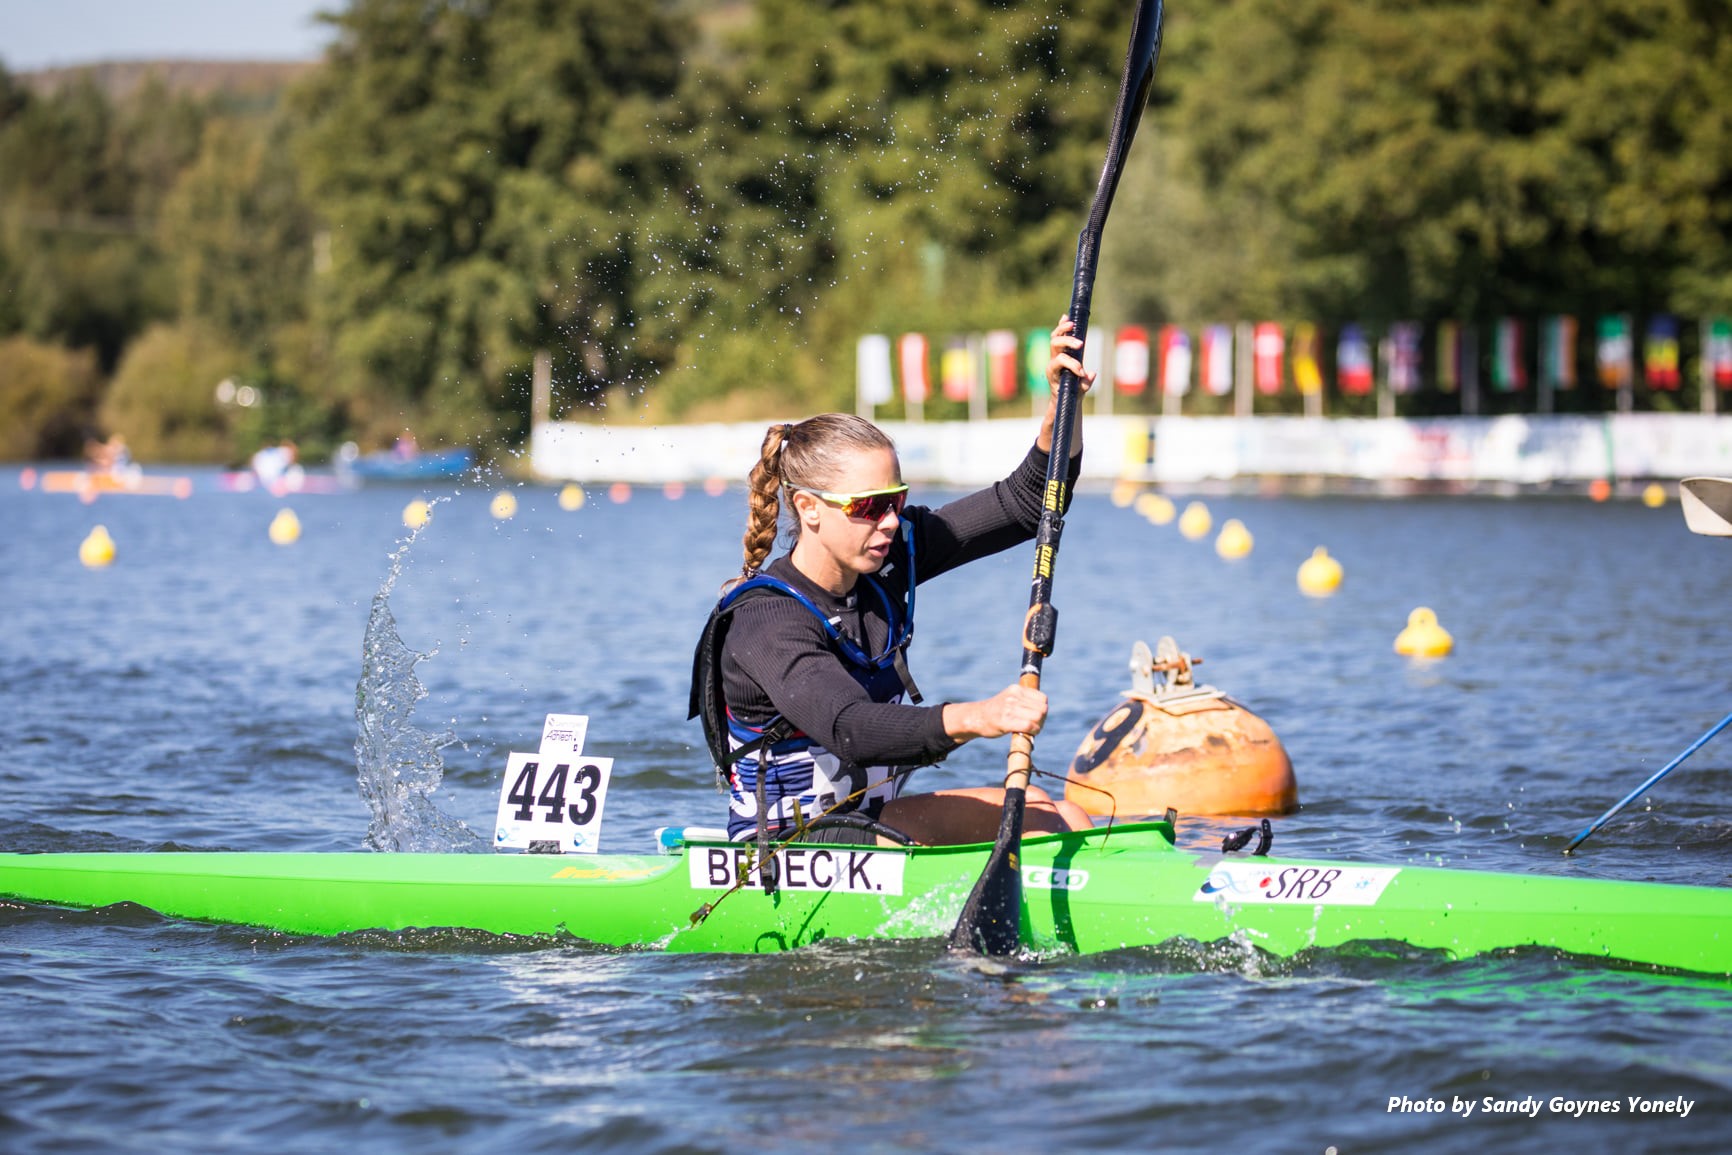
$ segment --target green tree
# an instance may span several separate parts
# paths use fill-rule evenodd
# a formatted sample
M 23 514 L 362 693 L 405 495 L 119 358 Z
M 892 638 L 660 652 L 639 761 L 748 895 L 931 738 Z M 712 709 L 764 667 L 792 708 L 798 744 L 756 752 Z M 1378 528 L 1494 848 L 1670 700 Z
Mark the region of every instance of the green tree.
M 154 325 L 128 347 L 99 410 L 103 427 L 124 434 L 135 456 L 142 461 L 202 462 L 227 460 L 235 456 L 230 417 L 216 399 L 216 386 L 225 379 L 244 375 L 251 359 L 210 327 L 195 321 Z
M 0 457 L 0 461 L 77 456 L 94 418 L 98 376 L 95 358 L 89 351 L 78 352 L 16 336 L 0 340 Z
M 1569 0 L 1515 5 L 1489 0 L 1227 0 L 1174 23 L 1165 71 L 1175 97 L 1158 122 L 1172 142 L 1163 206 L 1196 227 L 1132 241 L 1123 259 L 1160 269 L 1135 290 L 1153 308 L 1388 320 L 1398 317 L 1487 316 L 1504 311 L 1695 308 L 1726 299 L 1732 150 L 1727 148 L 1732 9 L 1695 0 Z M 1188 288 L 1251 256 L 1240 291 L 1191 296 Z
M 313 221 L 300 193 L 290 152 L 289 125 L 281 118 L 222 118 L 207 122 L 197 159 L 180 173 L 163 206 L 158 233 L 163 250 L 175 264 L 181 315 L 206 320 L 234 344 L 253 350 L 261 365 L 270 363 L 276 332 L 305 319 L 312 264 Z
M 852 392 L 853 341 L 867 329 L 969 328 L 992 324 L 1051 323 L 1066 305 L 1074 248 L 1097 175 L 1129 25 L 1123 5 L 1081 0 L 1059 6 L 1021 2 L 883 0 L 816 5 L 795 0 L 761 0 L 733 72 L 693 96 L 685 154 L 703 157 L 691 183 L 693 228 L 668 268 L 675 279 L 690 275 L 702 303 L 679 357 L 687 372 L 664 386 L 689 392 L 774 379 L 791 382 L 813 404 L 844 405 Z
M 528 421 L 528 367 L 537 348 L 552 350 L 562 391 L 582 395 L 638 369 L 629 281 L 636 266 L 634 217 L 647 195 L 633 168 L 650 106 L 672 94 L 686 26 L 662 5 L 624 6 L 598 1 L 500 0 L 484 5 L 400 0 L 360 0 L 335 18 L 338 35 L 324 66 L 300 94 L 298 150 L 312 203 L 328 235 L 328 263 L 317 277 L 315 318 L 330 335 L 334 387 L 375 437 L 411 424 L 425 438 L 459 440 L 521 433 Z
M 203 112 L 198 104 L 149 85 L 125 108 L 117 108 L 87 76 L 40 98 L 8 84 L 0 94 L 0 294 L 9 300 L 0 320 L 5 329 L 96 350 L 104 367 L 113 367 L 127 341 L 147 324 L 173 314 L 172 274 L 151 239 L 154 217 L 164 195 L 196 149 Z

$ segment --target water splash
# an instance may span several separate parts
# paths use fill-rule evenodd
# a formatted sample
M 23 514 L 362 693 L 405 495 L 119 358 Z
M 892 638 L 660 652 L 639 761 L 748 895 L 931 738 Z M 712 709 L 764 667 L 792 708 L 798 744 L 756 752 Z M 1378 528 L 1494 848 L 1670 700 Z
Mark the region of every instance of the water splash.
M 422 653 L 408 647 L 400 637 L 388 602 L 408 550 L 420 533 L 417 529 L 392 556 L 389 575 L 373 598 L 363 644 L 363 671 L 356 690 L 358 788 L 373 814 L 365 841 L 369 849 L 387 852 L 482 852 L 490 844 L 464 822 L 440 811 L 433 798 L 442 783 L 444 766 L 441 750 L 460 741 L 453 732 L 428 733 L 409 721 L 416 703 L 428 695 L 414 667 L 439 651 Z

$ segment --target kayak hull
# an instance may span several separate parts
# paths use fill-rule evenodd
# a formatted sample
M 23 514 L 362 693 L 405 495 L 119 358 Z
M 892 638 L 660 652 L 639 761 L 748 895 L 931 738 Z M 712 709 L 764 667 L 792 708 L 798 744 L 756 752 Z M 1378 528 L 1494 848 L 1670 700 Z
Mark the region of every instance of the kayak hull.
M 675 855 L 519 855 L 200 853 L 0 855 L 0 895 L 28 902 L 85 909 L 132 902 L 167 916 L 312 935 L 415 928 L 456 928 L 515 935 L 563 934 L 610 947 L 718 952 L 780 952 L 828 939 L 914 939 L 942 937 L 950 930 L 991 847 L 875 848 L 815 845 L 784 850 L 772 894 L 755 883 L 730 889 L 750 864 L 748 847 L 696 842 Z M 1189 853 L 1173 848 L 1166 823 L 1141 823 L 1088 832 L 1030 837 L 1023 844 L 1023 941 L 1036 950 L 1088 953 L 1184 939 L 1203 944 L 1229 940 L 1281 956 L 1356 942 L 1395 942 L 1463 957 L 1506 948 L 1529 947 L 1719 975 L 1732 975 L 1732 889 Z

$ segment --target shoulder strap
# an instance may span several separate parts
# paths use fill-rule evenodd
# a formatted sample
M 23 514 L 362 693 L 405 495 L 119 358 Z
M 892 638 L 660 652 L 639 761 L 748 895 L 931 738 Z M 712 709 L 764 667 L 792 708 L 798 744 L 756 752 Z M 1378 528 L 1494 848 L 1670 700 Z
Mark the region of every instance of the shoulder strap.
M 729 745 L 724 681 L 721 668 L 722 653 L 732 614 L 744 598 L 764 590 L 791 596 L 811 613 L 847 660 L 862 668 L 894 667 L 912 702 L 919 704 L 923 698 L 908 669 L 903 653 L 912 638 L 916 578 L 912 527 L 904 521 L 905 554 L 908 566 L 906 602 L 899 616 L 880 583 L 866 579 L 883 603 L 890 630 L 886 653 L 875 660 L 844 634 L 812 600 L 786 581 L 761 573 L 735 585 L 723 595 L 711 612 L 694 651 L 688 718 L 700 718 L 712 761 L 725 784 L 727 769 L 741 758 L 788 738 L 794 728 L 783 718 L 774 718 L 758 738 L 732 750 Z
M 792 725 L 779 717 L 773 720 L 759 737 L 736 749 L 731 749 L 728 736 L 725 689 L 721 666 L 723 649 L 732 614 L 744 596 L 758 590 L 776 590 L 796 596 L 823 620 L 816 607 L 784 582 L 760 575 L 735 586 L 724 595 L 710 613 L 694 651 L 688 717 L 701 719 L 707 747 L 721 783 L 725 788 L 728 769 L 741 758 L 785 739 L 794 731 Z

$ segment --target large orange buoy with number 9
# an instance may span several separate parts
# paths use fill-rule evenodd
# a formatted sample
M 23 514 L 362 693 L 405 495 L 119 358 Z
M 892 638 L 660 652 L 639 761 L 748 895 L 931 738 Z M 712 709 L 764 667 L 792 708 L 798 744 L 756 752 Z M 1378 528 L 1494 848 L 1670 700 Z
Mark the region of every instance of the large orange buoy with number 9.
M 1155 655 L 1139 640 L 1132 655 L 1133 688 L 1097 723 L 1079 747 L 1071 763 L 1065 797 L 1092 815 L 1125 817 L 1162 814 L 1168 807 L 1189 815 L 1247 815 L 1288 813 L 1298 808 L 1297 784 L 1287 752 L 1266 722 L 1214 687 L 1195 685 L 1191 668 L 1199 660 L 1181 652 L 1172 638 L 1163 638 Z

